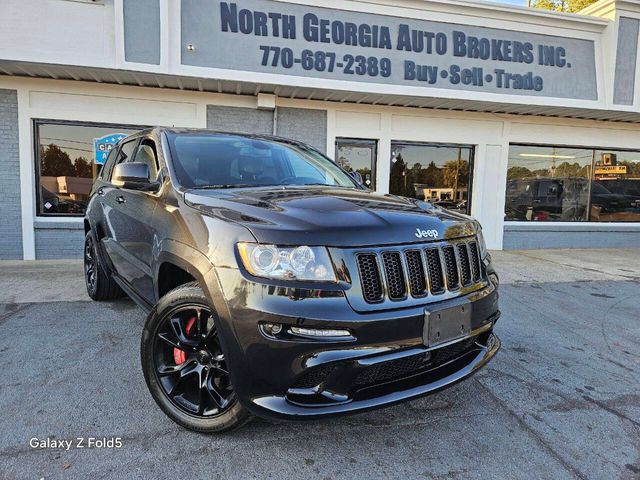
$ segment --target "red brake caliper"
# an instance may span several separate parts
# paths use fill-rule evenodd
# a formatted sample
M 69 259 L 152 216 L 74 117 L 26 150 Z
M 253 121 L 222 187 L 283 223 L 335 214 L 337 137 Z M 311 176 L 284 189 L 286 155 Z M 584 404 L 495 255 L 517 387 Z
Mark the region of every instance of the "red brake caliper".
M 176 347 L 174 347 L 173 351 L 173 355 L 176 365 L 180 365 L 186 361 L 186 352 Z M 185 332 L 187 336 L 191 336 L 197 319 L 195 316 L 188 319 L 186 325 Z

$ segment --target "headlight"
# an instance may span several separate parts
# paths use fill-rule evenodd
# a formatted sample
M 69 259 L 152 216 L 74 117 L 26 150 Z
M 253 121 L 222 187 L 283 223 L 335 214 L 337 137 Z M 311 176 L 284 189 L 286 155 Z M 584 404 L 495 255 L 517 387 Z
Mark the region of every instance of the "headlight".
M 249 243 L 238 243 L 238 249 L 244 266 L 253 276 L 276 279 L 337 282 L 327 249 L 323 247 L 300 246 L 296 247 L 282 247 Z
M 481 258 L 483 260 L 487 258 L 488 254 L 481 227 L 478 224 L 477 235 L 477 241 Z

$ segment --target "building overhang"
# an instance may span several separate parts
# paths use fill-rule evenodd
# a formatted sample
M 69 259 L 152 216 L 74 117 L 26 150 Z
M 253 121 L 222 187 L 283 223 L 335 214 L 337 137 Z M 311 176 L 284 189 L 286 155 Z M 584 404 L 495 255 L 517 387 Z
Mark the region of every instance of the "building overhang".
M 261 94 L 271 94 L 281 98 L 306 100 L 327 101 L 338 103 L 406 107 L 427 109 L 461 111 L 568 118 L 633 123 L 640 123 L 640 112 L 617 110 L 516 103 L 468 99 L 377 93 L 331 88 L 323 88 L 218 79 L 171 75 L 151 72 L 76 66 L 0 60 L 0 74 L 15 77 L 38 78 L 153 88 L 254 96 Z

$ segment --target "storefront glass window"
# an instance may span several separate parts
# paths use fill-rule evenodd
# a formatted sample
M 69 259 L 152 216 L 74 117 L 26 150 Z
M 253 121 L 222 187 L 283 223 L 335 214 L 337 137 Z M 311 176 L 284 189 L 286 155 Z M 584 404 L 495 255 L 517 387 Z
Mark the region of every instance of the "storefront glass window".
M 349 172 L 356 171 L 360 173 L 363 182 L 369 189 L 375 189 L 375 164 L 377 157 L 377 142 L 374 140 L 340 138 L 336 140 L 336 156 L 335 154 L 336 163 Z
M 509 151 L 505 211 L 507 220 L 538 221 L 585 221 L 588 215 L 589 178 L 593 154 L 592 150 L 563 147 L 539 147 L 512 145 Z
M 505 219 L 511 221 L 554 221 L 573 222 L 588 221 L 640 221 L 640 153 L 567 147 L 510 145 L 505 206 Z
M 37 203 L 39 215 L 70 215 L 79 216 L 84 214 L 89 195 L 93 182 L 99 173 L 103 162 L 102 158 L 98 159 L 100 163 L 96 162 L 94 140 L 106 137 L 98 151 L 108 153 L 108 149 L 117 141 L 117 134 L 128 135 L 137 132 L 136 128 L 113 125 L 81 124 L 39 120 L 35 122 L 37 187 L 38 195 Z
M 423 199 L 446 208 L 466 213 L 470 211 L 470 196 L 471 174 L 473 170 L 473 148 L 466 146 L 430 145 L 392 142 L 391 148 L 392 152 L 390 182 L 390 193 L 407 197 Z
M 590 220 L 604 222 L 640 222 L 640 152 L 596 150 L 595 154 L 594 177 L 591 192 Z

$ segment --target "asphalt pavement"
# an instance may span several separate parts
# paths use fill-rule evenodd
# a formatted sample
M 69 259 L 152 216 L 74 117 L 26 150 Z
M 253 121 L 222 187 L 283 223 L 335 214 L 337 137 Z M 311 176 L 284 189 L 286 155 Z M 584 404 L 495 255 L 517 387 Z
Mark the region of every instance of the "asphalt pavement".
M 503 315 L 496 328 L 504 346 L 493 361 L 473 378 L 438 394 L 390 408 L 357 415 L 307 423 L 272 423 L 258 419 L 232 434 L 209 436 L 193 433 L 176 426 L 160 412 L 147 391 L 139 363 L 139 342 L 145 314 L 129 300 L 92 303 L 84 291 L 81 265 L 78 261 L 38 262 L 0 262 L 0 478 L 102 478 L 339 479 L 576 478 L 585 479 L 640 478 L 640 250 L 557 250 L 493 253 L 501 279 L 501 307 Z

